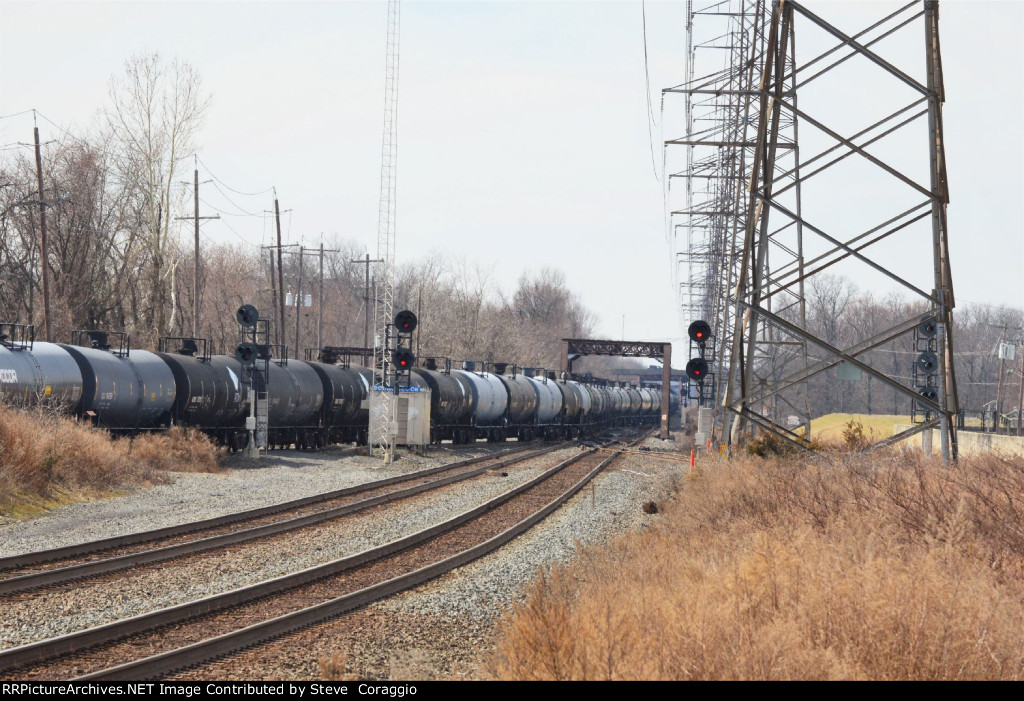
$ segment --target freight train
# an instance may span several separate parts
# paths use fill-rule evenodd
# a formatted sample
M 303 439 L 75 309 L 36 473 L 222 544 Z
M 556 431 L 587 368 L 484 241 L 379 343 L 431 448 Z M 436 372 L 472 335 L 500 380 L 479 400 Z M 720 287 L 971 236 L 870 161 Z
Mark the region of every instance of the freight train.
M 195 427 L 234 451 L 243 448 L 249 439 L 245 425 L 252 394 L 241 363 L 233 356 L 207 354 L 202 339 L 163 339 L 158 353 L 131 348 L 127 334 L 92 331 L 75 332 L 71 344 L 34 342 L 32 327 L 0 323 L 0 398 L 13 405 L 50 404 L 115 433 L 135 433 L 178 425 Z M 440 370 L 434 358 L 410 372 L 410 385 L 431 391 L 431 442 L 467 443 L 482 439 L 490 441 L 579 438 L 611 425 L 658 423 L 661 390 L 578 381 L 531 369 L 523 371 L 503 364 L 463 363 L 462 369 L 452 369 L 448 360 Z M 310 449 L 334 443 L 367 443 L 369 417 L 367 398 L 375 380 L 372 369 L 329 362 L 266 358 L 257 388 L 268 396 L 268 446 Z

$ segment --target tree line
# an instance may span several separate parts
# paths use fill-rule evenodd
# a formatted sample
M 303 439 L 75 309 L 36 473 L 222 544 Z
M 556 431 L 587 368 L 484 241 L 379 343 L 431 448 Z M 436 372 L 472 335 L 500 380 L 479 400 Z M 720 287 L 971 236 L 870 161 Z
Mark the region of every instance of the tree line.
M 192 193 L 180 187 L 210 104 L 199 74 L 190 64 L 150 54 L 128 58 L 121 72 L 110 79 L 108 100 L 90 133 L 72 134 L 61 130 L 55 143 L 46 144 L 42 161 L 42 198 L 46 221 L 52 340 L 67 341 L 74 329 L 101 329 L 130 332 L 134 346 L 153 348 L 162 336 L 193 336 L 193 243 L 177 237 L 175 219 L 191 216 Z M 559 338 L 590 335 L 595 319 L 568 288 L 563 274 L 549 267 L 523 275 L 514 291 L 499 290 L 488 268 L 435 255 L 397 268 L 396 308 L 423 309 L 423 322 L 417 339 L 421 354 L 558 368 Z M 296 248 L 285 249 L 281 274 L 285 288 L 312 295 L 312 306 L 289 306 L 283 329 L 274 328 L 273 340 L 289 347 L 293 358 L 318 345 L 363 346 L 366 303 L 364 250 L 359 243 L 337 239 L 327 240 L 323 263 L 323 329 L 320 337 L 320 251 L 309 248 L 300 259 Z M 4 152 L 0 164 L 0 321 L 31 323 L 43 329 L 40 200 L 34 154 L 24 151 Z M 266 317 L 275 318 L 271 253 L 254 245 L 204 244 L 199 275 L 199 333 L 215 352 L 231 352 L 240 338 L 233 314 L 241 303 L 255 303 Z M 303 315 L 295 338 L 295 313 Z
M 962 302 L 955 308 L 953 325 L 954 361 L 960 409 L 978 411 L 993 406 L 999 386 L 999 372 L 1002 364 L 1001 406 L 1004 414 L 1018 406 L 1022 359 L 1024 355 L 1024 309 Z M 928 311 L 924 303 L 916 303 L 897 293 L 878 296 L 870 291 L 862 291 L 850 280 L 841 276 L 820 275 L 810 278 L 805 294 L 807 329 L 832 346 L 845 348 L 913 316 Z M 811 417 L 835 412 L 906 415 L 910 413 L 910 401 L 903 395 L 867 373 L 854 380 L 837 366 L 810 379 L 807 388 Z M 913 386 L 913 368 L 919 354 L 913 343 L 913 333 L 904 335 L 858 356 L 863 362 L 908 386 Z M 1017 340 L 1016 360 L 999 362 L 998 347 L 1003 338 L 1009 341 Z M 825 357 L 825 353 L 808 343 L 808 355 L 811 362 Z M 791 372 L 802 366 L 802 358 L 792 358 L 788 366 Z M 793 346 L 778 352 L 794 354 Z
M 172 221 L 190 214 L 191 192 L 178 186 L 210 105 L 198 72 L 188 64 L 151 55 L 133 56 L 110 81 L 108 100 L 91 132 L 78 135 L 62 131 L 56 143 L 47 145 L 42 163 L 43 199 L 46 218 L 53 341 L 67 341 L 75 328 L 128 331 L 136 347 L 154 348 L 163 336 L 193 336 L 193 242 L 178 240 Z M 490 269 L 466 260 L 433 255 L 397 268 L 395 308 L 422 312 L 417 344 L 419 355 L 559 368 L 561 337 L 590 337 L 597 319 L 568 288 L 563 273 L 550 267 L 522 275 L 513 291 L 499 289 Z M 323 261 L 323 328 L 320 334 L 320 262 L 317 248 L 299 256 L 293 246 L 282 255 L 284 288 L 312 295 L 313 306 L 289 306 L 283 328 L 274 328 L 274 341 L 289 346 L 293 358 L 318 345 L 363 346 L 367 299 L 362 245 L 335 238 L 327 241 Z M 14 150 L 0 152 L 0 320 L 42 325 L 39 197 L 34 153 Z M 200 330 L 213 352 L 231 352 L 240 337 L 233 313 L 241 303 L 255 303 L 266 317 L 275 319 L 271 251 L 244 244 L 204 244 L 200 274 Z M 1023 310 L 961 303 L 955 312 L 955 361 L 961 407 L 978 410 L 996 399 L 1000 365 L 995 350 L 1006 326 L 1008 339 L 1020 338 L 1024 324 Z M 824 274 L 809 281 L 806 295 L 808 327 L 827 342 L 842 349 L 863 338 L 865 329 L 883 329 L 919 310 L 903 297 L 860 292 L 849 280 Z M 808 399 L 812 416 L 834 412 L 907 414 L 910 402 L 866 373 L 860 380 L 845 380 L 835 367 L 808 381 Z M 916 353 L 907 336 L 860 355 L 863 361 L 909 385 Z M 1003 363 L 1003 409 L 1016 406 L 1023 347 L 1016 361 Z M 600 358 L 588 362 L 606 373 L 612 368 Z M 299 337 L 295 338 L 295 314 L 300 314 Z M 809 347 L 811 361 L 822 354 Z

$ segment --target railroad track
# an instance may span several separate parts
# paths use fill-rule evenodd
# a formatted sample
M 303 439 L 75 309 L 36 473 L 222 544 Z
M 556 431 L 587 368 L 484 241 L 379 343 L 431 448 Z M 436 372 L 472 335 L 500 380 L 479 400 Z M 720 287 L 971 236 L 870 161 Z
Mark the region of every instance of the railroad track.
M 505 468 L 566 447 L 566 442 L 535 450 L 517 448 L 298 499 L 196 522 L 0 559 L 0 569 L 7 576 L 0 580 L 0 597 L 46 586 L 53 586 L 188 556 L 306 527 L 435 489 L 494 470 Z
M 0 652 L 0 672 L 17 679 L 132 679 L 157 677 L 210 660 L 308 626 L 424 582 L 489 553 L 541 520 L 585 485 L 620 454 L 589 449 L 563 461 L 527 483 L 447 521 L 382 546 L 312 568 L 247 587 L 80 632 Z M 109 669 L 110 660 L 132 660 Z

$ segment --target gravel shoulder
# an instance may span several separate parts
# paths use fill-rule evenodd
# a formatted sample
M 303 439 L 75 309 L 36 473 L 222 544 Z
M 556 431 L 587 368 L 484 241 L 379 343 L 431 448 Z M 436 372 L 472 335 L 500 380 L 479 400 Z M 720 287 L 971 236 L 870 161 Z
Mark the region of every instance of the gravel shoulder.
M 436 447 L 424 455 L 414 455 L 402 450 L 401 459 L 385 467 L 378 458 L 347 454 L 337 448 L 316 453 L 285 450 L 267 453 L 257 460 L 246 460 L 239 453 L 227 457 L 223 471 L 216 473 L 168 473 L 168 483 L 127 490 L 123 495 L 101 500 L 71 504 L 25 521 L 0 520 L 0 556 L 10 556 L 175 525 L 269 505 L 449 463 L 498 450 L 482 444 L 469 452 Z

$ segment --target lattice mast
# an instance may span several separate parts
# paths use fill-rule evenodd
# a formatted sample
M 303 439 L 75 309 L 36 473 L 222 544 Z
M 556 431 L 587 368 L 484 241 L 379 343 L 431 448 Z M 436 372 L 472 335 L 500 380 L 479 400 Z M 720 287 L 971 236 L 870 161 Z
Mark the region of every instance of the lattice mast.
M 399 57 L 400 0 L 389 0 L 388 5 L 384 116 L 381 158 L 381 173 L 378 218 L 377 256 L 377 292 L 374 302 L 375 329 L 379 336 L 375 343 L 375 369 L 379 374 L 377 384 L 386 390 L 391 387 L 389 330 L 393 314 L 395 279 L 394 253 L 395 249 L 397 166 L 397 125 Z M 388 461 L 392 450 L 390 427 L 395 418 L 390 403 L 380 407 L 381 416 L 376 433 L 371 439 L 378 446 L 382 457 Z
M 681 177 L 685 185 L 685 207 L 671 212 L 677 289 L 682 327 L 700 318 L 709 322 L 717 339 L 709 361 L 713 363 L 716 387 L 712 396 L 723 397 L 729 374 L 726 351 L 730 349 L 735 311 L 731 303 L 731 293 L 738 275 L 739 253 L 745 228 L 747 191 L 756 133 L 756 104 L 765 51 L 767 18 L 765 0 L 721 0 L 694 9 L 692 1 L 687 3 L 686 45 L 687 49 L 686 82 L 664 90 L 663 94 L 682 94 L 685 98 L 685 137 L 666 141 L 666 146 L 684 146 L 686 158 L 682 171 L 668 174 L 669 183 Z M 714 403 L 716 425 L 723 423 L 719 402 Z

